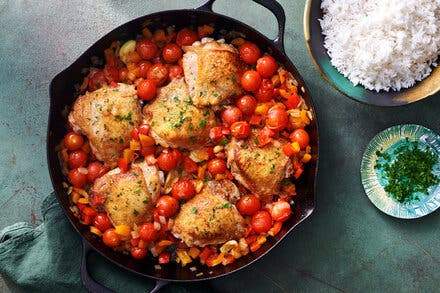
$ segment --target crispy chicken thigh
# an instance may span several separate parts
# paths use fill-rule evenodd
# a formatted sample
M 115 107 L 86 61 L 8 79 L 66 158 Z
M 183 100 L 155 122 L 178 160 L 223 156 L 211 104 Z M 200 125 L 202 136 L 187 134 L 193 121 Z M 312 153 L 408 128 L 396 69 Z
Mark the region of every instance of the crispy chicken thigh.
M 92 151 L 98 159 L 104 162 L 106 166 L 111 168 L 116 167 L 118 158 L 123 149 L 129 146 L 129 142 L 131 137 L 131 132 L 134 127 L 137 127 L 141 120 L 141 110 L 134 86 L 120 83 L 116 88 L 104 87 L 93 92 L 88 92 L 77 99 L 67 119 L 75 131 L 85 134 L 89 140 Z
M 260 147 L 255 144 L 255 136 L 253 135 L 246 140 L 238 140 L 233 138 L 227 147 L 227 162 L 230 167 L 231 172 L 236 180 L 251 191 L 259 196 L 263 202 L 268 202 L 272 201 L 272 196 L 279 193 L 282 180 L 291 176 L 293 171 L 292 164 L 290 158 L 284 154 L 281 147 L 285 142 L 275 140 L 263 147 Z
M 189 96 L 188 87 L 182 77 L 181 79 L 175 79 L 168 85 L 159 90 L 157 97 L 152 103 L 145 106 L 143 110 L 147 121 L 151 126 L 150 134 L 155 138 L 156 142 L 166 147 L 179 147 L 189 149 L 196 149 L 202 147 L 209 141 L 209 130 L 217 124 L 214 112 L 210 108 L 200 109 L 194 106 Z
M 104 201 L 103 207 L 114 225 L 128 225 L 132 228 L 134 224 L 139 224 L 152 220 L 154 207 L 161 190 L 161 183 L 158 170 L 156 166 L 149 166 L 146 162 L 140 163 L 133 163 L 129 171 L 124 173 L 118 168 L 112 170 L 96 180 L 90 192 L 93 202 L 93 197 L 98 197 Z
M 206 185 L 202 191 L 186 203 L 182 205 L 181 209 L 175 220 L 172 232 L 177 238 L 179 238 L 189 246 L 202 246 L 220 244 L 232 239 L 237 239 L 243 236 L 245 229 L 245 222 L 235 206 L 230 202 L 227 199 L 231 190 L 238 193 L 237 187 L 229 180 L 216 181 Z
M 210 41 L 205 43 L 196 42 L 191 46 L 182 47 L 185 52 L 183 56 L 183 66 L 185 79 L 189 87 L 190 94 L 195 106 L 200 106 L 217 105 L 226 99 L 232 96 L 237 96 L 242 93 L 242 89 L 240 85 L 241 76 L 245 68 L 245 64 L 241 60 L 237 51 L 232 45 L 224 44 L 214 41 Z

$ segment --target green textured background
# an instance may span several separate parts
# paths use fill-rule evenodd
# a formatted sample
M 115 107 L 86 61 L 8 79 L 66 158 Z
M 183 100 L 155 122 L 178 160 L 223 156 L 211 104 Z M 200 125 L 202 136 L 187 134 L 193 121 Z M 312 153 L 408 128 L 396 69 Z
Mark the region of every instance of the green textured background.
M 301 225 L 268 255 L 254 265 L 231 276 L 212 281 L 215 287 L 223 291 L 285 292 L 298 291 L 357 291 L 430 292 L 437 291 L 440 280 L 440 213 L 435 213 L 421 219 L 409 221 L 395 219 L 381 213 L 368 201 L 361 184 L 359 170 L 363 150 L 376 133 L 390 126 L 405 123 L 420 124 L 440 133 L 440 94 L 409 106 L 394 108 L 378 108 L 360 104 L 341 95 L 321 79 L 311 62 L 304 42 L 302 21 L 305 1 L 280 1 L 285 10 L 287 19 L 285 39 L 286 52 L 303 77 L 313 97 L 320 128 L 320 165 L 317 188 L 317 209 L 310 219 Z M 26 221 L 37 225 L 42 222 L 39 207 L 42 200 L 52 189 L 47 169 L 45 143 L 49 100 L 48 89 L 51 78 L 70 64 L 96 40 L 115 27 L 133 18 L 161 10 L 198 7 L 204 1 L 78 1 L 15 1 L 1 0 L 0 6 L 0 229 L 15 222 Z M 270 12 L 250 1 L 217 0 L 214 11 L 242 20 L 272 38 L 276 36 L 276 20 Z M 186 291 L 193 287 L 170 286 L 166 291 Z M 0 292 L 9 290 L 0 280 Z

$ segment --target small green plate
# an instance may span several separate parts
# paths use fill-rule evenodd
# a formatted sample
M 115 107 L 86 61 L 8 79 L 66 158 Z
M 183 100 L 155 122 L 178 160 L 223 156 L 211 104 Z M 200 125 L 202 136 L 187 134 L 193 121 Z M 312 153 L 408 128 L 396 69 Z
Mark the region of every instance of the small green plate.
M 364 189 L 369 199 L 378 209 L 387 214 L 396 218 L 409 219 L 419 218 L 435 211 L 440 205 L 440 185 L 436 186 L 431 186 L 428 190 L 428 195 L 420 193 L 416 195 L 420 198 L 409 203 L 400 203 L 387 193 L 384 189 L 385 182 L 380 176 L 383 170 L 374 168 L 378 158 L 375 151 L 385 152 L 390 154 L 396 148 L 406 143 L 410 143 L 418 140 L 419 148 L 423 149 L 427 146 L 432 153 L 436 154 L 439 159 L 433 169 L 435 175 L 440 176 L 440 136 L 431 130 L 422 126 L 413 124 L 405 124 L 391 127 L 379 133 L 371 140 L 364 153 L 361 165 L 361 178 Z

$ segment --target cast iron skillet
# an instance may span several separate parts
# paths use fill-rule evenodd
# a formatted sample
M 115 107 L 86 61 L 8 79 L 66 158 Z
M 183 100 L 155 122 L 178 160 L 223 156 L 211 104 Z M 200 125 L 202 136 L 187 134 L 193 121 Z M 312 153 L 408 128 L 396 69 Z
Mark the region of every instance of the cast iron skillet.
M 318 159 L 318 128 L 315 114 L 309 129 L 313 158 L 307 166 L 301 179 L 297 184 L 298 195 L 294 198 L 295 202 L 293 215 L 284 225 L 277 237 L 269 238 L 262 248 L 239 259 L 230 265 L 210 268 L 202 266 L 196 262 L 183 268 L 178 264 L 163 265 L 161 270 L 154 270 L 155 262 L 151 259 L 138 261 L 106 247 L 98 237 L 90 232 L 88 227 L 80 224 L 69 209 L 69 199 L 62 185 L 66 180 L 61 171 L 61 166 L 56 153 L 56 146 L 62 139 L 66 132 L 66 124 L 65 109 L 74 102 L 74 84 L 81 84 L 83 77 L 80 70 L 91 66 L 90 57 L 95 56 L 102 57 L 104 49 L 108 47 L 113 40 L 125 40 L 134 38 L 146 26 L 153 29 L 175 25 L 177 29 L 187 26 L 214 23 L 217 31 L 223 29 L 230 31 L 238 31 L 244 33 L 247 39 L 258 44 L 263 51 L 268 51 L 291 72 L 305 90 L 303 96 L 308 106 L 314 111 L 311 98 L 302 79 L 291 62 L 286 56 L 283 41 L 285 22 L 285 16 L 283 8 L 275 0 L 253 0 L 268 9 L 276 16 L 278 23 L 278 36 L 272 41 L 249 26 L 234 19 L 213 12 L 212 7 L 215 0 L 210 0 L 198 8 L 194 9 L 166 11 L 155 13 L 138 18 L 118 27 L 103 37 L 92 46 L 71 65 L 55 77 L 50 84 L 50 108 L 47 145 L 48 164 L 52 182 L 58 199 L 71 223 L 82 238 L 83 248 L 83 257 L 81 271 L 82 281 L 86 288 L 94 292 L 108 292 L 109 290 L 92 279 L 88 272 L 86 263 L 88 254 L 92 251 L 96 251 L 109 260 L 120 267 L 139 275 L 155 279 L 156 285 L 153 291 L 157 291 L 168 282 L 188 282 L 212 279 L 230 274 L 249 265 L 264 255 L 278 243 L 301 222 L 307 218 L 313 212 L 315 205 L 315 187 Z M 190 271 L 191 266 L 196 266 L 198 273 L 203 272 L 202 276 L 197 277 L 195 273 Z

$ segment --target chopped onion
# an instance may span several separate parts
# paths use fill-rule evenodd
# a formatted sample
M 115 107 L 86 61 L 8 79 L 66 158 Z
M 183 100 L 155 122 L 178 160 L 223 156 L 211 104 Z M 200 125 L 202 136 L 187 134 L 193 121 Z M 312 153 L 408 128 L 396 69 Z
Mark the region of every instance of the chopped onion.
M 81 167 L 79 167 L 78 170 L 81 174 L 87 175 L 88 173 L 88 172 L 87 168 Z
M 166 222 L 166 218 L 165 217 L 160 215 L 159 218 L 160 224 L 166 225 L 164 224 L 168 223 Z
M 158 231 L 161 229 L 161 224 L 158 222 L 154 221 L 153 225 L 154 223 L 154 229 Z
M 161 268 L 161 265 L 154 265 L 155 270 L 161 270 L 162 266 Z
M 173 219 L 169 219 L 168 222 L 168 229 L 170 229 L 171 230 L 174 224 L 174 220 Z
M 131 236 L 134 240 L 135 239 L 139 238 L 139 233 L 138 232 L 133 230 L 132 232 L 131 230 Z
M 194 272 L 198 269 L 197 268 L 193 266 L 193 267 L 188 268 L 190 269 L 190 271 Z

